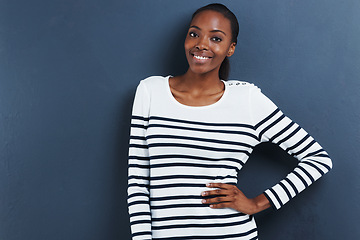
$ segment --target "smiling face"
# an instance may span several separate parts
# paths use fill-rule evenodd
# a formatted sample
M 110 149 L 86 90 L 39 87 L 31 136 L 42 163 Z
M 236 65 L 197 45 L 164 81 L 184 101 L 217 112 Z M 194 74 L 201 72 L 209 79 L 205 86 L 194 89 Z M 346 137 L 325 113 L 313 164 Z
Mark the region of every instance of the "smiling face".
M 218 73 L 221 65 L 225 57 L 230 57 L 234 52 L 236 44 L 231 41 L 232 39 L 231 25 L 230 20 L 225 17 L 220 13 L 211 10 L 207 10 L 197 14 L 191 22 L 185 42 L 185 51 L 190 71 L 197 74 L 205 74 L 210 72 L 214 72 Z

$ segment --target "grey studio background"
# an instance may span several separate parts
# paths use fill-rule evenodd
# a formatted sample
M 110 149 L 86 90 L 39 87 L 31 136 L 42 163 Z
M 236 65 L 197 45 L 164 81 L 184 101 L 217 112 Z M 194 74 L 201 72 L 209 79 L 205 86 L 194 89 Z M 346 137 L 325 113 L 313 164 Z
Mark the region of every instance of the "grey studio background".
M 122 0 L 0 0 L 0 240 L 130 240 L 130 233 L 126 202 L 127 166 L 127 149 L 132 100 L 137 85 L 140 80 L 151 75 L 177 75 L 185 71 L 187 66 L 184 54 L 183 43 L 188 22 L 193 11 L 209 1 Z M 358 225 L 360 189 L 359 181 L 360 107 L 360 0 L 304 0 L 300 1 L 278 0 L 231 0 L 223 1 L 238 17 L 240 24 L 239 42 L 235 55 L 231 58 L 232 68 L 230 77 L 255 83 L 289 116 L 307 130 L 328 151 L 334 162 L 333 170 L 278 211 L 268 210 L 256 216 L 261 240 L 316 239 L 359 239 L 360 235 Z M 253 197 L 283 178 L 297 162 L 273 145 L 265 144 L 258 146 L 239 176 L 239 186 L 249 197 Z

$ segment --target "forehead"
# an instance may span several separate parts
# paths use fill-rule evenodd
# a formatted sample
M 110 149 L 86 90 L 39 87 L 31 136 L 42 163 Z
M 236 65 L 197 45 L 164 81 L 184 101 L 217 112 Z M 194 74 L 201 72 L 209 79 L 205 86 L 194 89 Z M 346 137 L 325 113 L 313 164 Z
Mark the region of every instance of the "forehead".
M 230 20 L 225 17 L 224 16 L 224 15 L 218 12 L 210 10 L 206 10 L 197 14 L 192 20 L 190 26 L 194 25 L 202 29 L 212 31 L 210 30 L 216 29 L 221 30 L 227 33 L 227 32 L 231 33 L 231 25 Z

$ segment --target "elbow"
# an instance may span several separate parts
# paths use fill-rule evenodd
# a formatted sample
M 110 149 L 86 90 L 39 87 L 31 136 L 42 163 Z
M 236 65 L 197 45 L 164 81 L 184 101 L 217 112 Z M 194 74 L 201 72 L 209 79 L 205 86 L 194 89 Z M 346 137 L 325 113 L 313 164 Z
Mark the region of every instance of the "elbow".
M 329 164 L 328 162 L 329 169 L 330 171 L 333 167 L 333 160 L 332 162 L 331 158 L 329 158 Z
M 327 156 L 323 163 L 325 164 L 328 171 L 326 172 L 329 172 L 333 167 L 333 162 L 331 158 L 327 155 Z
M 325 168 L 326 166 L 327 171 L 325 173 L 330 171 L 333 167 L 333 162 L 331 158 L 330 157 L 327 152 L 323 152 L 323 153 L 317 155 L 317 157 L 321 157 L 320 158 L 318 158 L 318 162 L 319 160 Z

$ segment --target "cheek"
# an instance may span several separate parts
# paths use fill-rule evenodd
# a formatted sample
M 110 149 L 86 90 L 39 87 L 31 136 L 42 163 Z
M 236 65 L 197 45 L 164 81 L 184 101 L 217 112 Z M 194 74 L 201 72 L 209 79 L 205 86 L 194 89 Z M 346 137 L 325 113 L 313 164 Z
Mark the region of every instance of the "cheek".
M 218 45 L 214 45 L 216 46 L 213 46 L 213 49 L 214 53 L 217 53 L 215 54 L 222 58 L 226 56 L 227 56 L 228 51 L 227 51 L 228 49 L 226 47 Z
M 186 49 L 190 50 L 193 46 L 194 44 L 194 40 L 190 39 L 192 38 L 186 37 L 185 42 L 184 40 L 184 45 L 185 49 Z

